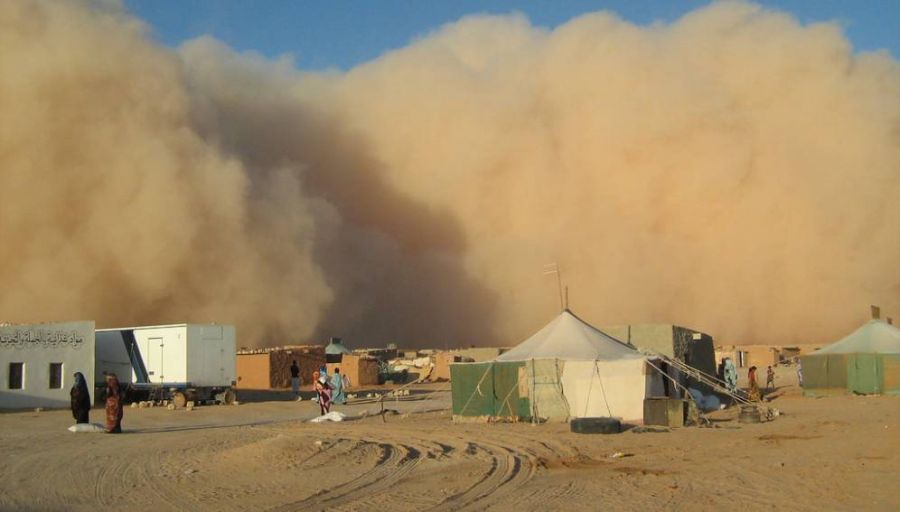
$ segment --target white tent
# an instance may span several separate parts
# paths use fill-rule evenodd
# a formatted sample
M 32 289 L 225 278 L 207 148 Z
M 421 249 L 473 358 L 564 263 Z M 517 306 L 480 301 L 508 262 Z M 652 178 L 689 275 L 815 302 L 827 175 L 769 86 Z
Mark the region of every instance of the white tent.
M 567 309 L 542 329 L 512 349 L 497 357 L 496 361 L 521 361 L 544 358 L 579 361 L 634 359 L 643 357 L 635 348 L 606 334 L 583 321 Z
M 532 414 L 537 417 L 552 420 L 564 420 L 570 418 L 606 416 L 618 417 L 626 421 L 641 421 L 643 417 L 643 404 L 645 397 L 663 395 L 662 377 L 649 366 L 647 358 L 631 346 L 604 333 L 580 319 L 569 310 L 565 311 L 539 331 L 509 351 L 497 357 L 495 361 L 524 361 L 526 365 L 523 372 L 531 399 Z

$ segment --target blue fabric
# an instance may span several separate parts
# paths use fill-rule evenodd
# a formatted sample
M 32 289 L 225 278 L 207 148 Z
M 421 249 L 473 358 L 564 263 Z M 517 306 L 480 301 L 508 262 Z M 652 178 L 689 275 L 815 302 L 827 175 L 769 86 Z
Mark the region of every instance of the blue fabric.
M 342 404 L 346 403 L 346 399 L 343 388 L 343 383 L 341 374 L 335 373 L 331 379 L 331 384 L 333 389 L 333 393 L 332 398 L 333 402 L 337 404 Z
M 701 411 L 706 412 L 714 411 L 719 409 L 721 404 L 719 398 L 714 395 L 705 396 L 699 390 L 692 388 L 688 388 L 689 392 Z

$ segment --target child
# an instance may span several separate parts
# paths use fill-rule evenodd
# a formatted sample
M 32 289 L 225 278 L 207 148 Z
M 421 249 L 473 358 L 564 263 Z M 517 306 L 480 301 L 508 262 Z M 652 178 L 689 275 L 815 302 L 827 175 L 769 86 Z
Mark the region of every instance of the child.
M 767 377 L 766 388 L 769 389 L 770 387 L 773 389 L 775 388 L 774 383 L 775 373 L 772 367 L 773 366 L 768 366 L 767 373 Z

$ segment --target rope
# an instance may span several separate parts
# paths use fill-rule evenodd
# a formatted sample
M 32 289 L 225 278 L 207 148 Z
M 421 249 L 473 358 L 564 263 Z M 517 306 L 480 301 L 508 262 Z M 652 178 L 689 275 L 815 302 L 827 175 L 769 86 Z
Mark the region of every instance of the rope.
M 601 390 L 608 413 L 611 418 L 612 416 L 611 410 L 609 406 L 607 397 L 605 393 L 605 386 L 603 385 L 602 378 L 599 371 L 598 361 L 595 360 L 594 368 L 595 372 L 598 377 L 601 386 Z M 585 417 L 587 414 L 587 404 L 586 408 Z
M 583 415 L 583 416 L 587 416 L 587 408 L 589 403 L 593 385 L 593 372 L 590 380 L 585 406 L 585 411 Z M 596 367 L 596 359 L 595 361 L 595 369 Z
M 560 360 L 556 359 L 554 363 L 554 368 L 556 372 L 556 378 L 557 390 L 565 405 L 566 417 L 567 423 L 571 417 L 569 413 L 571 409 L 570 405 L 564 391 L 560 370 Z

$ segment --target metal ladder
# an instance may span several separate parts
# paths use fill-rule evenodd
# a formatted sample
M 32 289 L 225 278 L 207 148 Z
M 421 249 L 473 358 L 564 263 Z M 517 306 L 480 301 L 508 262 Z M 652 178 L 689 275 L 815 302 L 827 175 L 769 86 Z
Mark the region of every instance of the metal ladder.
M 683 373 L 689 376 L 695 380 L 708 386 L 717 392 L 733 398 L 737 402 L 743 405 L 750 405 L 755 406 L 759 405 L 749 400 L 740 393 L 733 392 L 725 386 L 723 382 L 695 368 L 690 366 L 682 361 L 665 355 L 654 353 L 648 353 L 645 355 L 658 358 Z

